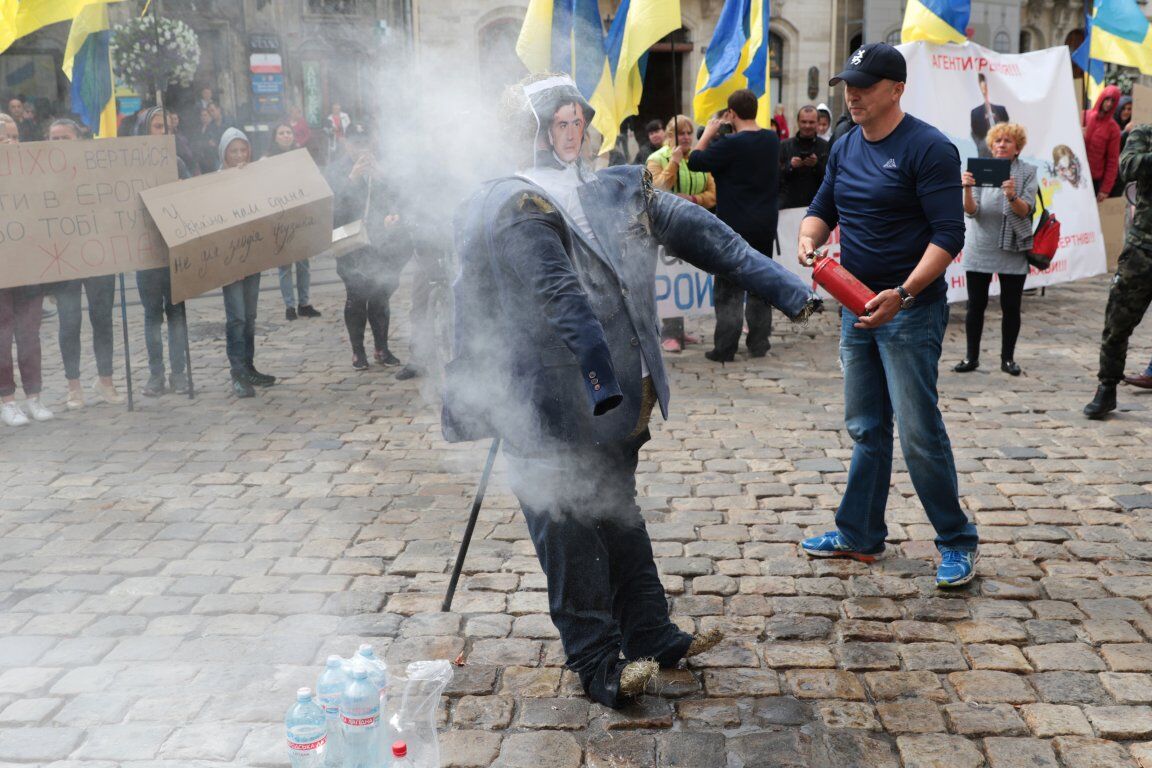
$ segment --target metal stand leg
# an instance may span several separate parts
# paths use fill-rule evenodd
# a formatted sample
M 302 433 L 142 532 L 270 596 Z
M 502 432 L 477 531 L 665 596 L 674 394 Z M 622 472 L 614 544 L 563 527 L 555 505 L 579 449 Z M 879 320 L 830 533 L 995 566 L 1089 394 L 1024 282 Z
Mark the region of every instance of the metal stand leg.
M 501 442 L 500 438 L 495 438 L 492 442 L 483 472 L 479 482 L 471 513 L 456 560 L 447 591 L 441 607 L 441 612 L 449 612 L 465 560 L 466 556 L 486 491 L 486 489 Z
M 126 304 L 126 294 L 124 273 L 119 273 L 119 287 L 121 308 L 125 371 L 126 379 L 126 394 L 127 410 L 131 413 L 134 409 L 134 402 L 132 378 L 131 361 Z

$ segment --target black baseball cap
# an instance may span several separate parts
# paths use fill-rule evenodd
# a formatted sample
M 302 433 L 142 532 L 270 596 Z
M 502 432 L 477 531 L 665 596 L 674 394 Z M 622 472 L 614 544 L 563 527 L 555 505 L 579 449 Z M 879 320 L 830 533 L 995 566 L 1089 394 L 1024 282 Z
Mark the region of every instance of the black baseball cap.
M 829 81 L 830 87 L 842 82 L 854 87 L 867 88 L 884 79 L 905 83 L 907 75 L 906 61 L 901 53 L 894 47 L 885 43 L 871 43 L 861 47 L 851 55 L 845 63 L 843 70 Z

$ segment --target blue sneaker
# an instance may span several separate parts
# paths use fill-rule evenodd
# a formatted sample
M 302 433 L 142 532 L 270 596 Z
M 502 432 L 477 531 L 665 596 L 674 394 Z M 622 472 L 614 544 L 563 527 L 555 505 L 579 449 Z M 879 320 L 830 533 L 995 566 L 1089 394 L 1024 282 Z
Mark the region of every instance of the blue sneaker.
M 978 552 L 951 548 L 942 550 L 942 561 L 937 571 L 936 579 L 938 588 L 949 588 L 961 586 L 970 582 L 975 577 L 975 565 L 978 558 Z
M 808 555 L 814 557 L 833 557 L 848 558 L 867 563 L 871 563 L 880 557 L 884 551 L 883 545 L 876 552 L 863 552 L 854 549 L 838 531 L 831 531 L 819 536 L 806 539 L 801 543 L 802 550 Z

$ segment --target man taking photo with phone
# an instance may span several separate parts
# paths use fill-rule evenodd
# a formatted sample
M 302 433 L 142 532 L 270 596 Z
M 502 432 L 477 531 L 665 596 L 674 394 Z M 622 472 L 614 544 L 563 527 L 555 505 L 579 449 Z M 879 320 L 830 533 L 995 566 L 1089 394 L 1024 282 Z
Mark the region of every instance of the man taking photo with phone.
M 780 152 L 780 209 L 807 207 L 813 200 L 824 178 L 829 150 L 828 142 L 818 136 L 819 114 L 816 107 L 810 105 L 800 108 L 797 117 L 797 135 L 782 141 Z

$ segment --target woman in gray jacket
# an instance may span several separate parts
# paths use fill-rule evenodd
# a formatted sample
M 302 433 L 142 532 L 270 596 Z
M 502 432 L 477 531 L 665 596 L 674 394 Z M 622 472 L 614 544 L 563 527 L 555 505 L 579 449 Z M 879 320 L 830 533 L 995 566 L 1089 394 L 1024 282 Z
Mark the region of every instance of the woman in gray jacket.
M 988 132 L 986 140 L 994 158 L 1011 160 L 1010 177 L 998 188 L 976 188 L 974 176 L 966 170 L 962 176 L 965 214 L 968 222 L 963 258 L 968 296 L 968 308 L 966 320 L 967 357 L 954 367 L 955 372 L 969 372 L 978 369 L 981 339 L 990 286 L 994 275 L 999 278 L 1002 319 L 1001 370 L 1013 376 L 1019 376 L 1022 370 L 1014 360 L 1014 351 L 1021 325 L 1021 307 L 1024 284 L 1030 269 L 1026 256 L 1032 245 L 1037 179 L 1037 168 L 1018 159 L 1026 141 L 1025 129 L 1017 123 L 1000 123 Z

